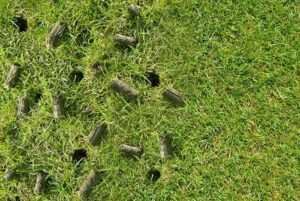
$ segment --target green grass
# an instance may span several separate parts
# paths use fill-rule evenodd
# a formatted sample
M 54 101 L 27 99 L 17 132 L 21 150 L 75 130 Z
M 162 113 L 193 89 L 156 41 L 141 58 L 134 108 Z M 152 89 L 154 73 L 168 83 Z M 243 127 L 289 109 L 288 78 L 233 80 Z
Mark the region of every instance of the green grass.
M 95 187 L 89 200 L 300 200 L 300 64 L 299 60 L 300 38 L 300 4 L 293 0 L 225 1 L 176 0 L 142 1 L 143 13 L 136 19 L 130 19 L 126 9 L 129 1 L 111 0 L 106 8 L 102 0 L 85 0 L 81 1 L 61 0 L 56 2 L 37 0 L 0 0 L 0 83 L 4 82 L 11 63 L 19 63 L 23 69 L 21 77 L 16 87 L 9 91 L 0 88 L 0 177 L 7 168 L 16 168 L 20 179 L 0 182 L 0 200 L 20 195 L 21 200 L 79 200 L 75 194 L 90 169 L 105 170 L 102 181 Z M 110 90 L 110 81 L 115 77 L 120 77 L 142 92 L 142 99 L 138 104 L 130 103 Z M 69 30 L 55 50 L 46 50 L 45 38 L 57 20 L 67 21 Z M 30 94 L 33 103 L 33 94 L 40 91 L 43 95 L 42 99 L 32 107 L 30 114 L 25 119 L 16 119 L 17 100 L 25 93 Z M 170 160 L 160 164 L 157 134 L 168 132 L 173 138 L 174 151 Z M 105 120 L 109 126 L 109 133 L 98 147 L 91 147 L 86 142 L 86 137 L 94 126 Z M 172 85 L 188 99 L 186 107 L 174 107 L 162 99 L 161 95 L 166 85 Z M 52 94 L 64 93 L 66 97 L 67 116 L 58 122 L 53 119 Z M 146 153 L 139 159 L 130 159 L 120 155 L 118 147 L 123 142 L 142 146 Z M 140 43 L 131 50 L 116 47 L 113 39 L 117 32 L 136 36 Z M 32 195 L 35 177 L 38 170 L 45 170 L 49 177 L 48 187 L 41 196 Z M 142 81 L 146 71 L 156 69 L 162 79 L 159 88 L 152 88 Z M 88 158 L 80 165 L 75 166 L 71 161 L 73 151 L 79 148 L 88 149 Z M 27 32 L 19 33 L 12 22 L 13 16 L 22 15 L 27 18 L 29 27 Z M 161 171 L 161 178 L 155 183 L 149 181 L 145 175 L 151 166 Z M 79 84 L 73 84 L 68 79 L 68 75 L 75 69 L 81 70 L 85 76 Z M 103 73 L 96 73 L 89 67 L 98 60 L 105 69 Z

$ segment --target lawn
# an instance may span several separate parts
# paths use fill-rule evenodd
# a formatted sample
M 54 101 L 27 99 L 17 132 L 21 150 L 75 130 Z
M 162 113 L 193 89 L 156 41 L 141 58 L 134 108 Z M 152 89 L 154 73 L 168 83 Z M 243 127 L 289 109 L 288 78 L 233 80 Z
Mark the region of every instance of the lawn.
M 140 16 L 130 16 L 127 6 L 138 1 L 106 0 L 51 0 L 0 0 L 0 178 L 0 200 L 80 200 L 77 192 L 91 170 L 101 173 L 87 200 L 300 200 L 300 14 L 300 3 L 296 0 L 246 0 L 235 1 L 206 0 L 140 0 Z M 139 91 L 138 101 L 131 101 L 111 89 L 112 81 L 117 77 Z M 47 48 L 46 38 L 57 21 L 67 22 L 67 29 L 55 47 Z M 108 130 L 98 145 L 92 146 L 86 138 L 96 126 L 103 123 L 107 124 Z M 161 160 L 158 136 L 168 134 L 171 139 L 172 154 L 165 160 Z M 162 94 L 169 85 L 182 94 L 185 105 L 176 105 L 163 98 Z M 3 87 L 12 64 L 20 65 L 20 76 L 15 86 L 8 90 Z M 53 112 L 53 97 L 61 93 L 64 97 L 65 115 L 55 120 Z M 127 157 L 120 153 L 119 147 L 123 143 L 143 148 L 143 155 L 136 157 Z M 115 34 L 121 34 L 137 37 L 138 45 L 127 48 L 116 45 Z M 26 94 L 30 102 L 30 112 L 24 116 L 17 116 L 18 101 Z M 33 194 L 37 175 L 41 170 L 46 176 L 46 186 L 40 194 Z M 155 72 L 160 78 L 159 86 L 151 86 L 149 72 Z M 9 181 L 2 179 L 7 170 L 16 170 L 16 177 Z M 74 162 L 74 150 L 87 156 Z M 21 19 L 27 20 L 28 27 L 20 26 Z M 149 170 L 154 170 L 155 179 L 149 177 Z

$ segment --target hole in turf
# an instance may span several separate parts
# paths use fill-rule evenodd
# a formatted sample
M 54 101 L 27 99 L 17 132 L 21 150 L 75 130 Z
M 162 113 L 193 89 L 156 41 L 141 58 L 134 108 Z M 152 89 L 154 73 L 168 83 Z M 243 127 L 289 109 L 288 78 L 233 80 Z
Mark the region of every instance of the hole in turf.
M 37 92 L 34 96 L 34 100 L 35 102 L 39 102 L 41 99 L 43 95 L 41 94 L 43 93 Z
M 20 197 L 19 196 L 15 196 L 15 201 L 20 201 Z
M 161 174 L 159 170 L 152 168 L 147 172 L 147 178 L 153 182 L 155 182 L 160 178 Z
M 27 20 L 22 17 L 15 17 L 13 20 L 14 22 L 17 26 L 19 30 L 19 32 L 23 32 L 27 31 L 28 27 Z
M 73 71 L 70 75 L 70 80 L 75 83 L 79 83 L 84 77 L 84 74 L 80 71 Z
M 100 62 L 97 61 L 97 62 L 91 64 L 91 68 L 92 68 L 96 70 L 100 68 L 101 66 Z
M 76 163 L 83 160 L 85 158 L 87 158 L 87 151 L 84 149 L 76 149 L 73 154 L 72 156 L 72 160 L 75 164 Z
M 146 75 L 147 80 L 149 81 L 152 87 L 156 87 L 160 85 L 160 78 L 158 74 L 154 72 L 147 72 Z

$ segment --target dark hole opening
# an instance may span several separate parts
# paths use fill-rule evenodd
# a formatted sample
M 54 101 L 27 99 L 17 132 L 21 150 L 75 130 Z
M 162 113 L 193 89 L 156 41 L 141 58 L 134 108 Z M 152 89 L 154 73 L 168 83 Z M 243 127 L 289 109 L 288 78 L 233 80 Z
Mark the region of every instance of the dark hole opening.
M 147 178 L 153 182 L 155 182 L 160 178 L 161 174 L 159 170 L 152 168 L 147 172 Z
M 146 75 L 147 80 L 149 81 L 152 87 L 156 87 L 160 85 L 160 78 L 158 74 L 154 72 L 147 72 Z
M 72 81 L 76 83 L 78 83 L 84 78 L 84 74 L 80 71 L 73 71 L 70 75 L 71 82 Z
M 36 94 L 35 92 L 34 99 L 35 102 L 39 102 L 41 99 L 43 95 L 41 94 L 43 93 L 38 92 Z
M 20 201 L 20 197 L 19 196 L 15 196 L 15 201 Z
M 19 32 L 23 32 L 27 31 L 28 27 L 27 20 L 21 17 L 15 17 L 13 20 L 14 22 L 17 26 L 19 30 Z
M 75 150 L 72 156 L 72 160 L 75 164 L 76 163 L 83 160 L 85 158 L 87 158 L 87 151 L 84 149 L 78 149 L 76 150 Z
M 92 63 L 91 68 L 95 69 L 99 69 L 101 65 L 100 62 L 94 62 L 96 63 Z

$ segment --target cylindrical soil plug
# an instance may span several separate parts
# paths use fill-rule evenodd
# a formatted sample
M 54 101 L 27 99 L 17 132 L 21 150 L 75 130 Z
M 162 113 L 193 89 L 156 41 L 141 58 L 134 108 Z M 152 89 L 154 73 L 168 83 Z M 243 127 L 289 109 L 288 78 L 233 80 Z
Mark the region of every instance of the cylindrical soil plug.
M 92 190 L 92 188 L 96 183 L 98 179 L 99 175 L 94 171 L 92 170 L 88 175 L 83 183 L 80 188 L 78 192 L 77 192 L 80 197 L 87 197 Z
M 102 123 L 102 124 L 95 127 L 91 132 L 88 137 L 88 141 L 91 145 L 96 146 L 99 142 L 102 137 L 107 133 L 108 127 L 106 123 Z
M 140 12 L 141 7 L 137 5 L 131 4 L 128 6 L 128 12 L 133 16 L 137 16 L 141 13 Z
M 160 154 L 162 159 L 165 160 L 169 158 L 171 154 L 171 139 L 169 135 L 167 134 L 162 135 L 158 136 L 158 140 L 160 144 Z
M 37 174 L 36 183 L 34 189 L 34 193 L 37 194 L 41 194 L 44 189 L 46 185 L 46 174 L 44 172 L 40 172 Z
M 4 175 L 3 178 L 4 180 L 8 181 L 14 179 L 16 176 L 16 171 L 14 170 L 7 170 Z
M 64 99 L 62 95 L 57 95 L 59 96 L 54 96 L 53 99 L 54 114 L 54 118 L 58 119 L 63 117 L 64 115 Z
M 134 46 L 137 44 L 137 39 L 133 37 L 127 36 L 120 34 L 116 34 L 115 39 L 118 44 L 125 47 Z
M 9 72 L 7 76 L 6 80 L 4 84 L 4 88 L 8 90 L 16 85 L 18 79 L 20 75 L 20 73 L 21 71 L 19 66 L 14 64 L 12 64 Z
M 30 109 L 30 102 L 28 97 L 27 96 L 27 95 L 24 96 L 19 99 L 18 107 L 17 116 L 20 117 L 26 116 L 29 113 Z
M 46 39 L 46 44 L 47 48 L 48 48 L 52 47 L 56 45 L 58 41 L 62 36 L 67 27 L 67 24 L 64 22 L 57 22 L 53 27 Z
M 181 94 L 173 88 L 169 86 L 168 86 L 164 92 L 163 93 L 163 97 L 168 100 L 176 104 L 180 105 L 184 105 L 185 103 Z
M 129 100 L 133 101 L 137 99 L 139 92 L 135 89 L 131 87 L 126 83 L 121 80 L 117 79 L 114 79 L 112 82 L 112 89 L 119 93 L 123 95 Z
M 130 156 L 134 156 L 138 157 L 142 155 L 143 151 L 143 149 L 139 147 L 129 145 L 125 144 L 121 144 L 120 147 L 120 151 L 124 154 Z

